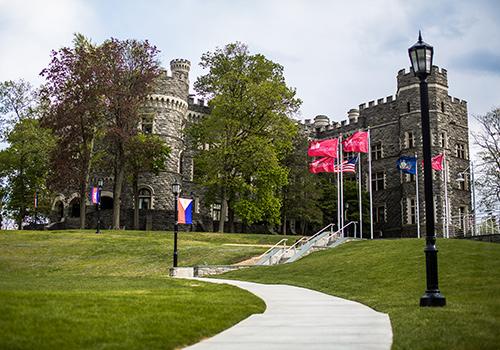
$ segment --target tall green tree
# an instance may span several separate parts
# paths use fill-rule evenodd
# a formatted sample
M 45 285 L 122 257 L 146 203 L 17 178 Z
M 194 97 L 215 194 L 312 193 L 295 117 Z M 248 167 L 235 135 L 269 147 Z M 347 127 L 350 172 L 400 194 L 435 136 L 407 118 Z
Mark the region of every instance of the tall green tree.
M 50 102 L 50 106 L 42 121 L 44 126 L 51 128 L 57 137 L 57 143 L 51 158 L 51 166 L 53 171 L 48 184 L 53 191 L 63 191 L 69 188 L 78 188 L 80 199 L 80 228 L 85 228 L 87 191 L 89 186 L 90 175 L 93 170 L 93 164 L 100 156 L 96 146 L 103 135 L 104 119 L 107 105 L 104 96 L 107 82 L 105 72 L 105 61 L 101 49 L 81 34 L 75 34 L 72 48 L 65 47 L 57 51 L 52 51 L 52 58 L 48 67 L 40 73 L 46 80 L 44 95 Z
M 120 214 L 122 190 L 126 174 L 126 151 L 128 143 L 137 135 L 143 104 L 146 96 L 153 92 L 155 80 L 161 75 L 161 67 L 157 56 L 159 51 L 147 41 L 127 40 L 121 41 L 113 38 L 104 42 L 101 46 L 102 53 L 105 61 L 105 67 L 104 76 L 106 81 L 105 88 L 105 99 L 107 107 L 106 116 L 106 136 L 105 140 L 108 146 L 108 151 L 111 156 L 114 170 L 114 183 L 113 192 L 114 196 L 113 209 L 113 229 L 120 229 Z
M 500 108 L 496 108 L 484 115 L 474 117 L 479 123 L 481 129 L 477 132 L 472 133 L 475 143 L 480 149 L 478 153 L 479 161 L 476 168 L 476 184 L 481 195 L 480 201 L 480 205 L 489 210 L 493 209 L 500 204 Z
M 139 230 L 139 178 L 142 173 L 148 172 L 157 175 L 166 169 L 166 162 L 171 151 L 170 147 L 158 136 L 145 134 L 140 133 L 130 139 L 127 143 L 125 151 L 127 163 L 127 171 L 130 175 L 132 183 L 134 202 L 134 229 Z
M 30 83 L 21 79 L 17 81 L 8 81 L 0 82 L 0 139 L 5 138 L 14 125 L 23 119 L 33 117 L 37 111 L 39 103 L 39 93 L 34 89 Z
M 320 207 L 320 200 L 322 195 L 322 191 L 320 183 L 320 179 L 317 175 L 309 173 L 307 152 L 308 146 L 308 139 L 305 133 L 298 133 L 294 140 L 294 150 L 285 159 L 284 165 L 289 169 L 289 179 L 288 183 L 283 189 L 282 224 L 282 233 L 287 234 L 287 222 L 293 220 L 300 225 L 302 235 L 306 232 L 306 227 L 312 224 L 321 224 L 323 221 L 323 214 Z
M 233 43 L 202 55 L 200 66 L 209 71 L 195 82 L 196 92 L 210 100 L 211 114 L 199 123 L 191 127 L 188 132 L 197 147 L 197 154 L 195 158 L 196 181 L 208 188 L 209 199 L 221 202 L 221 219 L 219 225 L 219 232 L 224 231 L 224 215 L 228 212 L 231 227 L 235 214 L 246 223 L 266 221 L 272 224 L 280 223 L 281 190 L 287 182 L 288 170 L 282 163 L 284 156 L 292 149 L 292 139 L 298 129 L 290 118 L 298 109 L 301 102 L 295 95 L 295 90 L 286 85 L 282 66 L 269 60 L 261 54 L 250 54 L 247 46 L 241 43 Z
M 50 129 L 41 128 L 38 120 L 29 118 L 19 121 L 9 133 L 7 137 L 8 147 L 0 152 L 0 176 L 7 179 L 7 183 L 2 192 L 6 200 L 5 209 L 10 217 L 16 221 L 20 230 L 28 215 L 32 215 L 34 211 L 34 193 L 38 193 L 41 206 L 40 211 L 48 210 L 50 203 L 46 182 L 49 169 L 49 156 L 55 144 L 55 140 Z

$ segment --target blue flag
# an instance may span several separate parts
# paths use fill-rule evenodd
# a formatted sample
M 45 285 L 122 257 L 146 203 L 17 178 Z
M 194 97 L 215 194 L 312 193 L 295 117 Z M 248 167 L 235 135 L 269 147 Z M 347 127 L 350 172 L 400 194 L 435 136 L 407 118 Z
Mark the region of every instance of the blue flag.
M 417 166 L 417 158 L 415 157 L 411 157 L 401 156 L 397 161 L 397 168 L 404 173 L 411 174 L 416 174 Z

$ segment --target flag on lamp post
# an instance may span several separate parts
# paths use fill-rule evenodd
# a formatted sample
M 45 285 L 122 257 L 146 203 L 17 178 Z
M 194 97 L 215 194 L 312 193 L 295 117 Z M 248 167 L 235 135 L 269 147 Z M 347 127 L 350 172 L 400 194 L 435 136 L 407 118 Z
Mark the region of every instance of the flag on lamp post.
M 331 139 L 315 141 L 311 142 L 308 149 L 308 156 L 313 157 L 326 157 L 337 158 L 338 142 L 339 144 L 338 138 L 334 138 L 336 139 Z
M 192 212 L 193 200 L 191 199 L 182 198 L 178 198 L 178 223 L 181 224 L 192 224 Z
M 97 187 L 91 187 L 91 203 L 94 204 L 99 204 L 100 202 L 100 197 L 99 188 Z

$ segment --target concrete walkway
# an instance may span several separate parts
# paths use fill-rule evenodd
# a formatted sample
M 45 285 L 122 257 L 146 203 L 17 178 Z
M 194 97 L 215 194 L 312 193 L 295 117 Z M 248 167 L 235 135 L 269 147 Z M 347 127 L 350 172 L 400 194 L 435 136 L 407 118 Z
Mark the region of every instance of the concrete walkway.
M 392 332 L 390 320 L 387 314 L 380 313 L 362 304 L 304 288 L 285 285 L 267 285 L 240 281 L 197 278 L 195 279 L 215 283 L 225 283 L 236 286 L 249 291 L 264 300 L 267 306 L 266 311 L 262 314 L 253 315 L 213 337 L 186 348 L 194 350 L 245 350 L 304 349 L 308 350 L 323 349 L 390 349 L 392 342 Z

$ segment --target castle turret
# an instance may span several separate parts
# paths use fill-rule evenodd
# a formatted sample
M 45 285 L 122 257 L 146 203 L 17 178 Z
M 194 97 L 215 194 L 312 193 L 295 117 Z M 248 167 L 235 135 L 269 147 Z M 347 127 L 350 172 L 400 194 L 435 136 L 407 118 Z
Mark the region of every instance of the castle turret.
M 358 122 L 359 114 L 359 110 L 357 109 L 350 109 L 348 112 L 349 124 L 354 124 Z

